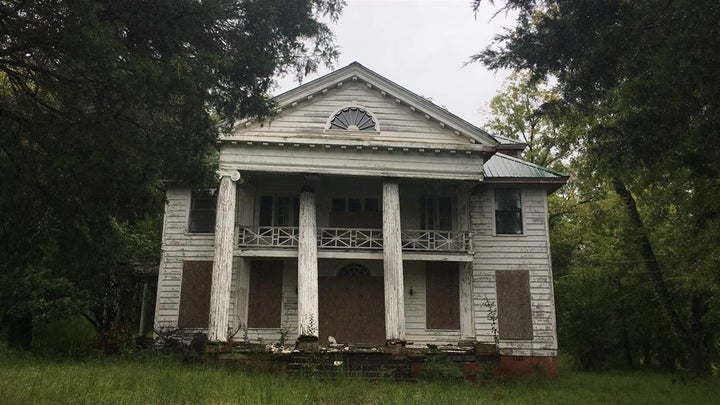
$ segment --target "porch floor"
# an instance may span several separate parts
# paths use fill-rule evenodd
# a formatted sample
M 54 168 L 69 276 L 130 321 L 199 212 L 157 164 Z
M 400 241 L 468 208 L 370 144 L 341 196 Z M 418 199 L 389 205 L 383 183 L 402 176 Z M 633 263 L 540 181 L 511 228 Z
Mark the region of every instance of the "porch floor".
M 350 376 L 371 379 L 389 379 L 405 381 L 416 381 L 421 375 L 424 365 L 432 359 L 442 359 L 456 366 L 463 374 L 465 380 L 472 381 L 497 375 L 499 364 L 499 358 L 493 345 L 476 345 L 465 347 L 447 346 L 417 349 L 416 348 L 349 345 L 336 347 L 320 347 L 315 350 L 299 350 L 288 346 L 234 343 L 222 346 L 208 345 L 205 357 L 206 363 L 247 370 L 263 371 L 302 376 L 308 375 L 325 378 L 336 378 L 342 376 Z

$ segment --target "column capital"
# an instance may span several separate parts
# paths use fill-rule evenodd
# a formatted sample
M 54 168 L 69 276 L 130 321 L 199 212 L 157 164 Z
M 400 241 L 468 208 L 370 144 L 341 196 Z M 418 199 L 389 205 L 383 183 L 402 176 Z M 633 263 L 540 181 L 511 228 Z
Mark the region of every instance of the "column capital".
M 220 178 L 224 177 L 228 177 L 234 182 L 241 184 L 245 181 L 242 177 L 240 172 L 236 170 L 219 169 L 217 172 L 218 177 Z

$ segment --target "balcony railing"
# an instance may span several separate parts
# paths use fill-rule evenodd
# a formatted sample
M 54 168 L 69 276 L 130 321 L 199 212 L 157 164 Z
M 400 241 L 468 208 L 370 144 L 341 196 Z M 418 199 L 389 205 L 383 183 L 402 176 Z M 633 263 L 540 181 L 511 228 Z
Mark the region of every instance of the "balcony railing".
M 239 227 L 238 238 L 238 244 L 242 247 L 296 247 L 298 244 L 298 236 L 299 232 L 297 227 Z
M 374 229 L 339 228 L 318 228 L 318 248 L 334 248 L 344 249 L 348 248 L 361 249 L 382 249 L 383 245 L 383 235 L 382 230 Z
M 438 251 L 459 252 L 471 250 L 467 232 L 436 230 L 401 230 L 402 250 L 421 251 Z
M 466 252 L 472 250 L 471 241 L 467 233 L 459 231 L 431 230 L 402 230 L 401 235 L 402 250 L 412 251 Z M 317 245 L 319 249 L 344 249 L 381 250 L 383 246 L 383 231 L 378 229 L 342 228 L 317 228 Z M 238 245 L 243 248 L 274 247 L 298 247 L 298 227 L 238 227 Z

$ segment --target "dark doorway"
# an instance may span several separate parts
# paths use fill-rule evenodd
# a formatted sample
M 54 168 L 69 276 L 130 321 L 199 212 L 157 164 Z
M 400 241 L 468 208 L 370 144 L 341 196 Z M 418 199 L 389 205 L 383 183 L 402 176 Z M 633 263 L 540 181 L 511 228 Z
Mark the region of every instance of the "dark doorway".
M 333 336 L 338 343 L 367 344 L 384 344 L 385 340 L 384 286 L 382 277 L 373 277 L 356 272 L 343 272 L 337 277 L 319 277 L 319 325 L 320 341 L 323 345 L 328 343 L 328 336 Z

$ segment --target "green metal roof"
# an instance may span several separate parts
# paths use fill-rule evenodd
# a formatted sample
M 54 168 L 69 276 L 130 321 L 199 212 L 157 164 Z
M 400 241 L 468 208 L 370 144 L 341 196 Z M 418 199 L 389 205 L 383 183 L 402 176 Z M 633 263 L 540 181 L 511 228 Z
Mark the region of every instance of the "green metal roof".
M 497 140 L 500 144 L 509 145 L 515 144 L 520 145 L 526 145 L 524 142 L 499 135 L 491 134 L 491 136 Z
M 544 183 L 553 184 L 552 190 L 556 189 L 562 185 L 568 180 L 569 176 L 551 169 L 500 153 L 496 153 L 484 163 L 484 175 L 485 181 L 493 182 L 524 183 Z

